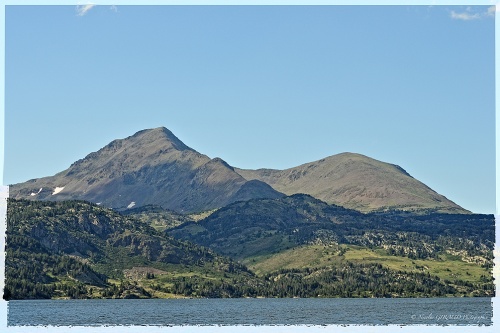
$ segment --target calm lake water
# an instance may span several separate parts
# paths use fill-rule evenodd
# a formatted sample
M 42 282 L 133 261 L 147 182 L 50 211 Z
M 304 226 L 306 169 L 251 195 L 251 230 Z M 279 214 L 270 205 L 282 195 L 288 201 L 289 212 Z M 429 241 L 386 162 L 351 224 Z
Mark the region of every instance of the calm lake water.
M 185 325 L 314 325 L 347 324 L 384 325 L 390 324 L 401 325 L 423 324 L 428 325 L 492 325 L 492 309 L 491 298 L 422 298 L 420 299 L 159 299 L 137 300 L 34 300 L 12 301 L 8 302 L 8 313 L 7 320 L 8 326 L 41 325 L 60 326 L 142 325 L 176 326 Z

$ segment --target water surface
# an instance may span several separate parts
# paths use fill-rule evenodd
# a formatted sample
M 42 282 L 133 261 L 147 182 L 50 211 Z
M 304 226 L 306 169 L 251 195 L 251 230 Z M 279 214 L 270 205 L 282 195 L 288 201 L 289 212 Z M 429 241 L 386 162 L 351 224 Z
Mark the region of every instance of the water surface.
M 492 309 L 491 298 L 418 298 L 396 299 L 334 299 L 186 299 L 106 300 L 32 300 L 12 301 L 8 302 L 8 311 L 7 322 L 9 326 L 39 325 L 60 326 L 145 325 L 173 326 L 186 325 L 315 325 L 348 324 L 385 325 L 389 324 L 402 325 L 492 325 Z

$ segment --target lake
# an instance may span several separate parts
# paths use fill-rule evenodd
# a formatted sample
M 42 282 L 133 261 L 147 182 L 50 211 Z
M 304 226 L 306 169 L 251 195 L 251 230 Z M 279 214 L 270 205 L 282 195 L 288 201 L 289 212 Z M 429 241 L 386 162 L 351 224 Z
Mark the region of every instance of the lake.
M 25 300 L 8 302 L 7 326 L 36 326 L 40 325 L 59 326 L 142 325 L 174 326 L 189 325 L 329 325 L 333 324 L 404 325 L 422 324 L 427 325 L 492 325 L 492 309 L 491 298 L 417 298 L 395 299 L 335 299 L 155 299 L 135 300 L 113 299 L 97 300 Z

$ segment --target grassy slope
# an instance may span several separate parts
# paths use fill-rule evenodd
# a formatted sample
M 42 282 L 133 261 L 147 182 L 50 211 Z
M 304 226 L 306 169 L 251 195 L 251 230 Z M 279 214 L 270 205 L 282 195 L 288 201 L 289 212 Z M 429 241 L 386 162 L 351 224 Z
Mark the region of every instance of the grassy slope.
M 263 275 L 285 269 L 315 267 L 326 267 L 339 265 L 346 261 L 358 263 L 379 263 L 392 270 L 397 270 L 411 272 L 425 272 L 438 277 L 443 280 L 446 279 L 452 281 L 456 279 L 473 282 L 479 281 L 482 275 L 488 276 L 490 271 L 475 264 L 465 262 L 456 257 L 449 255 L 441 255 L 442 261 L 434 260 L 414 260 L 404 257 L 388 255 L 385 250 L 380 248 L 370 249 L 366 247 L 351 245 L 332 246 L 314 245 L 307 245 L 284 251 L 274 255 L 259 256 L 246 259 L 242 262 L 259 275 Z M 341 254 L 341 249 L 345 250 L 345 253 Z
M 351 270 L 353 274 L 351 278 L 363 280 L 365 272 L 360 266 L 381 265 L 386 271 L 379 270 L 379 274 L 388 274 L 397 285 L 399 272 L 407 273 L 409 285 L 419 279 L 418 273 L 434 280 L 423 283 L 429 285 L 438 281 L 448 286 L 455 286 L 461 295 L 471 295 L 471 291 L 491 290 L 491 283 L 484 287 L 491 279 L 491 253 L 489 245 L 494 237 L 494 222 L 491 216 L 461 214 L 453 215 L 443 214 L 425 215 L 403 214 L 364 214 L 329 205 L 306 195 L 295 195 L 277 200 L 257 200 L 241 203 L 236 203 L 221 209 L 198 223 L 188 223 L 168 231 L 174 236 L 201 244 L 241 262 L 261 277 L 274 278 L 284 273 L 280 270 L 308 270 L 296 273 L 301 276 L 298 280 L 303 281 L 315 272 L 316 276 L 325 273 L 325 282 L 331 268 Z M 413 297 L 419 294 L 411 293 L 403 297 Z M 357 267 L 346 268 L 350 263 Z M 295 282 L 291 276 L 289 282 Z M 454 256 L 447 253 L 460 254 Z
M 160 209 L 153 211 L 139 211 L 135 212 L 131 209 L 130 212 L 125 212 L 126 214 L 131 216 L 144 223 L 148 224 L 156 230 L 161 232 L 175 227 L 189 221 L 193 221 L 197 222 L 209 216 L 216 211 L 216 209 L 205 211 L 199 213 L 185 214 L 181 214 L 167 210 Z
M 340 205 L 344 207 L 366 212 L 389 209 L 418 210 L 430 210 L 442 212 L 461 213 L 470 213 L 445 197 L 437 193 L 419 181 L 413 178 L 398 166 L 373 159 L 359 154 L 349 153 L 342 153 L 285 170 L 272 170 L 268 169 L 250 170 L 235 169 L 237 172 L 247 179 L 257 179 L 267 183 L 277 190 L 288 195 L 299 193 L 309 194 L 328 203 Z

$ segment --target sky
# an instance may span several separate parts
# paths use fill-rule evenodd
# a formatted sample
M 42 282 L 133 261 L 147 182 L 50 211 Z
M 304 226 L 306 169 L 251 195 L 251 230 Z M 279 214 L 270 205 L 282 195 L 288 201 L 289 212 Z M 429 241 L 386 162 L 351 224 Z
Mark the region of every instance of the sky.
M 399 1 L 395 3 L 418 3 L 426 6 L 365 7 L 213 7 L 158 7 L 122 6 L 138 2 L 129 0 L 98 1 L 102 6 L 82 5 L 85 1 L 66 1 L 72 6 L 2 6 L 16 4 L 61 3 L 55 0 L 3 0 L 0 5 L 0 28 L 1 60 L 6 62 L 0 69 L 0 102 L 5 100 L 0 128 L 0 183 L 9 184 L 54 174 L 114 139 L 127 137 L 144 128 L 165 126 L 191 147 L 211 157 L 219 156 L 235 166 L 246 168 L 286 168 L 345 151 L 358 152 L 383 161 L 397 164 L 435 190 L 474 212 L 491 213 L 495 211 L 494 19 L 490 8 L 495 1 Z M 0 326 L 11 333 L 40 330 L 6 326 L 7 302 L 0 302 Z M 234 327 L 182 327 L 178 331 L 232 331 Z M 105 332 L 138 331 L 133 327 L 108 327 L 98 330 Z M 374 327 L 335 327 L 349 331 L 381 331 Z M 435 327 L 404 327 L 409 331 L 434 331 Z M 223 0 L 184 0 L 177 3 L 227 2 Z M 493 330 L 493 326 L 480 328 L 469 326 L 462 331 Z M 239 327 L 238 331 L 262 331 L 262 327 Z M 0 187 L 0 204 L 8 194 L 6 187 Z M 402 331 L 401 326 L 381 327 L 385 331 Z M 286 331 L 304 331 L 303 327 L 286 327 Z M 277 327 L 265 327 L 266 332 L 284 331 Z M 4 219 L 5 207 L 0 205 L 0 220 Z M 273 4 L 302 2 L 274 0 Z M 74 327 L 73 331 L 88 331 L 87 327 Z M 5 234 L 5 224 L 0 222 L 0 234 Z M 140 3 L 177 2 L 145 0 Z M 306 2 L 331 3 L 336 1 L 315 0 Z M 376 3 L 396 4 L 391 0 L 381 0 Z M 63 332 L 67 328 L 57 327 L 49 330 Z M 366 3 L 371 1 L 353 0 L 344 2 Z M 453 326 L 439 328 L 453 332 Z M 1 267 L 4 259 L 3 250 L 0 254 Z M 0 269 L 0 288 L 4 273 Z M 434 6 L 445 3 L 458 6 Z M 269 1 L 245 0 L 252 3 Z M 473 2 L 485 6 L 469 6 Z
M 127 137 L 142 129 L 164 126 L 190 147 L 212 158 L 219 157 L 235 167 L 285 169 L 343 152 L 354 152 L 400 166 L 414 177 L 463 207 L 477 213 L 495 213 L 495 20 L 491 6 L 114 6 L 5 6 L 5 149 L 3 183 L 7 185 L 54 174 L 115 139 Z

